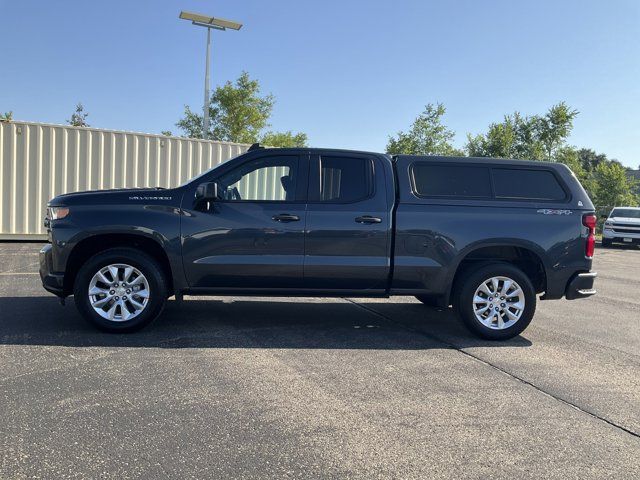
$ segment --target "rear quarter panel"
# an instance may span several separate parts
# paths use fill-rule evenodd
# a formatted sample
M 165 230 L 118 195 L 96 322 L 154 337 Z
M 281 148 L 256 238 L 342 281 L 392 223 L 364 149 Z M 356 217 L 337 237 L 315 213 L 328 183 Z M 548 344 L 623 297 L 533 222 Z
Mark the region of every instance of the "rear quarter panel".
M 479 248 L 491 246 L 518 246 L 526 248 L 535 253 L 543 263 L 547 280 L 547 298 L 561 298 L 568 279 L 577 271 L 591 269 L 591 260 L 584 257 L 587 229 L 582 224 L 582 214 L 592 210 L 592 205 L 582 188 L 568 169 L 556 172 L 571 193 L 566 202 L 529 202 L 494 200 L 463 200 L 422 198 L 413 194 L 409 176 L 409 166 L 415 159 L 408 157 L 399 157 L 396 166 L 398 178 L 399 200 L 396 216 L 396 238 L 394 250 L 394 271 L 391 294 L 426 294 L 447 297 L 458 266 L 468 254 Z

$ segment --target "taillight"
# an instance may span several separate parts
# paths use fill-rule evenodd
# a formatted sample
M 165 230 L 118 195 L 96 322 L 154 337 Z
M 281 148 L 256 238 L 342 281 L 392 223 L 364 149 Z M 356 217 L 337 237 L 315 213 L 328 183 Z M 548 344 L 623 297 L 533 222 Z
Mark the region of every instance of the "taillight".
M 588 228 L 588 235 L 586 240 L 585 253 L 585 257 L 589 258 L 593 257 L 595 248 L 595 233 L 597 218 L 595 214 L 592 213 L 583 215 L 582 220 L 583 225 Z

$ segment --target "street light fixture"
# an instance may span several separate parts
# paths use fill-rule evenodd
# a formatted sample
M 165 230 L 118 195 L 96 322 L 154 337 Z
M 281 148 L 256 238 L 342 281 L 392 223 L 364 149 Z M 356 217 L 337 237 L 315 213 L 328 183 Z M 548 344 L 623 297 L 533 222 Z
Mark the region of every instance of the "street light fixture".
M 205 75 L 205 88 L 203 114 L 203 138 L 208 139 L 209 123 L 209 85 L 210 81 L 209 77 L 210 65 L 211 30 L 214 29 L 223 31 L 227 29 L 239 30 L 243 24 L 232 21 L 214 17 L 209 17 L 204 15 L 183 11 L 182 10 L 178 18 L 191 21 L 193 25 L 199 26 L 207 28 L 207 43 L 206 52 Z

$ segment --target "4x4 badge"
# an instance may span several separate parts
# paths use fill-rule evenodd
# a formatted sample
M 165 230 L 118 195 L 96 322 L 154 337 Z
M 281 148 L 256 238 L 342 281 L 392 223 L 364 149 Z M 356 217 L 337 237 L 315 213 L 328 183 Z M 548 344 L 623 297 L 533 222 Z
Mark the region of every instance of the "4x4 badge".
M 571 210 L 559 209 L 539 209 L 538 208 L 537 213 L 541 213 L 547 215 L 570 215 L 573 213 Z

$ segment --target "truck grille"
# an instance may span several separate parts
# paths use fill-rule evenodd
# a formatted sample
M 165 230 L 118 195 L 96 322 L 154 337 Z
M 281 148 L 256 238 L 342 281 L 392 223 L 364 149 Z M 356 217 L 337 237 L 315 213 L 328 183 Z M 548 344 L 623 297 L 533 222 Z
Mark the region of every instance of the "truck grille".
M 613 223 L 612 228 L 613 231 L 617 233 L 639 233 L 640 235 L 640 225 L 629 224 L 625 224 Z

